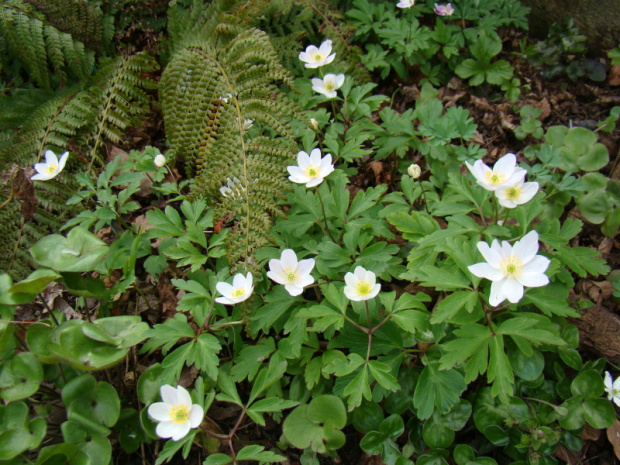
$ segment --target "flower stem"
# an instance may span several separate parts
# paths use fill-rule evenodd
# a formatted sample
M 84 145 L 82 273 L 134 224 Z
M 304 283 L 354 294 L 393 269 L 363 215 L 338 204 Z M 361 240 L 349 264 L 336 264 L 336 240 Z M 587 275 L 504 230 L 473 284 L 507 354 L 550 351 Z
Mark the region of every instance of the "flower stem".
M 336 243 L 336 242 L 331 233 L 329 229 L 328 224 L 326 212 L 323 201 L 322 196 L 319 189 L 317 189 L 317 192 L 324 218 L 325 223 L 325 227 L 324 228 L 321 222 L 319 222 L 319 226 L 320 226 L 324 233 L 328 235 L 332 241 L 332 242 Z
M 430 211 L 429 211 L 427 199 L 425 194 L 425 190 L 424 188 L 421 180 L 419 176 L 418 179 L 417 179 L 421 189 L 422 195 L 424 199 L 424 204 L 426 212 L 430 215 Z

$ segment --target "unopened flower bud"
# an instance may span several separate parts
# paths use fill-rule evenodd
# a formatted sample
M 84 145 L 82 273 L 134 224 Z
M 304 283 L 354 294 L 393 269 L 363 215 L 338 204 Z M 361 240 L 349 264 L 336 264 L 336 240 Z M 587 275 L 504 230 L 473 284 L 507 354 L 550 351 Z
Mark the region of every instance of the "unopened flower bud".
M 164 155 L 160 154 L 159 154 L 155 156 L 153 161 L 156 167 L 160 168 L 164 166 L 165 165 L 167 161 Z
M 419 165 L 415 164 L 411 164 L 408 169 L 407 172 L 411 178 L 416 179 L 420 178 L 421 173 L 421 169 Z
M 318 131 L 319 125 L 318 121 L 313 118 L 310 118 L 310 123 L 313 128 L 316 132 L 317 129 Z

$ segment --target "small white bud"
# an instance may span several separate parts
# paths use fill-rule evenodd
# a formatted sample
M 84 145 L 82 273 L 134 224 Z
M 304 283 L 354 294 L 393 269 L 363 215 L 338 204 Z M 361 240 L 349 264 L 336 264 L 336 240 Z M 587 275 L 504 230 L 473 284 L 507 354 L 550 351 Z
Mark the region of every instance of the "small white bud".
M 164 155 L 160 154 L 159 154 L 155 156 L 153 161 L 156 167 L 160 168 L 164 166 L 165 165 L 167 161 Z
M 421 169 L 419 165 L 415 164 L 411 164 L 408 169 L 407 172 L 411 178 L 416 179 L 420 178 L 421 173 Z
M 310 118 L 310 123 L 313 128 L 316 132 L 317 129 L 318 131 L 319 125 L 318 121 L 313 118 Z

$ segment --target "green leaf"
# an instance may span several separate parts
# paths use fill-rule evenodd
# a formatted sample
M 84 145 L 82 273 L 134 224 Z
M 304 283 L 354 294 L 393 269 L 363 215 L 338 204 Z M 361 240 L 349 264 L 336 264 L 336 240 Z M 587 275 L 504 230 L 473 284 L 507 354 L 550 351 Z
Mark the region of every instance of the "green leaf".
M 383 363 L 379 362 L 375 360 L 370 360 L 368 364 L 371 374 L 378 383 L 384 388 L 389 391 L 397 391 L 400 387 L 397 380 L 394 376 L 390 374 L 391 367 Z
M 590 369 L 582 372 L 577 375 L 571 384 L 571 392 L 576 396 L 580 396 L 587 399 L 594 399 L 598 398 L 603 394 L 605 387 L 602 379 L 600 375 L 596 370 Z
M 43 378 L 43 369 L 38 359 L 30 352 L 20 352 L 2 367 L 0 374 L 0 395 L 4 400 L 9 402 L 26 398 L 38 391 L 41 382 Z
M 413 400 L 414 406 L 417 410 L 417 416 L 422 420 L 429 419 L 436 405 L 441 413 L 446 413 L 458 403 L 461 393 L 466 389 L 466 385 L 461 374 L 454 369 L 442 371 L 437 370 L 437 364 L 431 363 L 424 367 L 420 376 L 414 394 Z
M 81 227 L 76 227 L 71 230 L 66 238 L 57 234 L 46 236 L 37 242 L 30 250 L 33 257 L 38 263 L 58 271 L 79 272 L 93 271 L 108 251 L 107 244 L 86 229 Z
M 371 400 L 371 392 L 368 377 L 368 366 L 362 366 L 362 368 L 352 381 L 345 387 L 343 394 L 348 397 L 348 410 L 351 411 L 362 403 L 362 396 L 367 400 Z
M 247 346 L 242 349 L 239 356 L 235 358 L 235 363 L 231 370 L 231 377 L 235 382 L 239 382 L 247 378 L 250 381 L 252 381 L 263 364 L 264 360 L 268 359 L 271 354 L 275 351 L 275 344 L 273 338 L 269 337 L 261 340 L 255 346 Z
M 37 294 L 43 291 L 49 283 L 57 280 L 62 276 L 49 268 L 42 268 L 36 270 L 23 280 L 13 285 L 8 291 L 12 293 L 16 293 Z
M 195 338 L 195 332 L 187 322 L 187 318 L 182 314 L 177 313 L 173 318 L 167 320 L 162 324 L 155 325 L 152 329 L 148 330 L 144 335 L 148 339 L 140 351 L 150 353 L 162 346 L 162 353 L 166 354 L 177 342 L 180 338 Z
M 441 291 L 451 291 L 457 289 L 465 288 L 470 289 L 469 282 L 460 272 L 452 273 L 446 270 L 430 265 L 423 265 L 417 269 L 417 271 L 412 270 L 411 275 L 415 276 L 417 281 L 420 281 L 420 285 L 427 287 L 431 287 Z
M 236 453 L 236 461 L 246 460 L 250 460 L 262 462 L 281 462 L 286 461 L 286 458 L 280 455 L 274 453 L 270 451 L 264 451 L 264 446 L 254 445 L 250 445 L 244 447 Z
M 464 306 L 468 312 L 472 313 L 478 298 L 478 291 L 458 291 L 451 294 L 440 302 L 432 314 L 430 321 L 433 324 L 438 324 L 446 321 L 450 321 Z
M 233 460 L 230 456 L 222 453 L 215 453 L 217 454 L 213 454 L 209 455 L 203 463 L 203 465 L 225 465 L 234 461 Z
M 608 400 L 597 398 L 590 398 L 585 400 L 583 404 L 584 418 L 590 425 L 597 429 L 607 428 L 613 425 L 616 418 L 614 407 L 612 405 Z
M 594 276 L 602 275 L 604 276 L 608 274 L 610 270 L 604 259 L 594 258 L 599 256 L 601 252 L 585 247 L 576 247 L 556 246 L 557 255 L 561 261 L 565 264 L 581 277 L 586 277 L 588 273 Z

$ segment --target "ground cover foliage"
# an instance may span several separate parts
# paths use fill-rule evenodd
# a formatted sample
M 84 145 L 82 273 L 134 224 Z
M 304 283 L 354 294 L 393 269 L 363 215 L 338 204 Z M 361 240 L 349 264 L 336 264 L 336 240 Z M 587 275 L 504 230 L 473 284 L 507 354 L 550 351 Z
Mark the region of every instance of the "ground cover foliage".
M 527 38 L 527 10 L 517 0 L 464 0 L 442 5 L 420 0 L 172 0 L 7 0 L 0 5 L 0 156 L 3 180 L 0 196 L 0 399 L 0 464 L 196 463 L 407 464 L 497 464 L 614 463 L 620 452 L 615 406 L 620 404 L 618 328 L 614 313 L 620 293 L 616 235 L 620 222 L 618 142 L 620 47 L 601 57 L 585 57 L 580 32 L 570 23 L 555 26 L 545 42 Z

